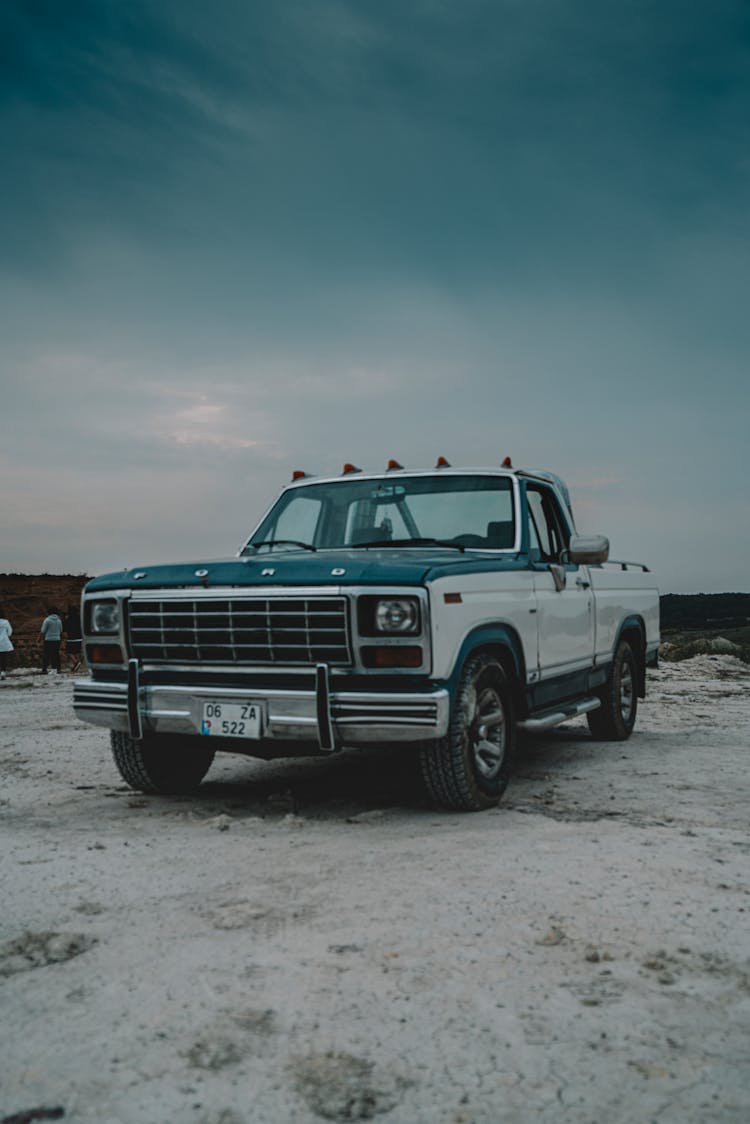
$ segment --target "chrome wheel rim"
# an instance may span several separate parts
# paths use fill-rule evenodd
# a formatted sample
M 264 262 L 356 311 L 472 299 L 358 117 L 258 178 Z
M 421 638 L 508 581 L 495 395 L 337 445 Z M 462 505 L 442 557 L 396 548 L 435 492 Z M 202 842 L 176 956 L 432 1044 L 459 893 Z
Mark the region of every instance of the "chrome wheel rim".
M 500 771 L 504 759 L 506 746 L 506 726 L 505 713 L 501 697 L 493 687 L 487 687 L 477 692 L 473 719 L 470 725 L 469 736 L 472 757 L 478 773 L 487 780 L 494 780 Z
M 625 661 L 622 666 L 620 674 L 620 711 L 622 719 L 626 724 L 630 719 L 633 711 L 634 695 L 634 684 L 632 667 L 629 661 Z

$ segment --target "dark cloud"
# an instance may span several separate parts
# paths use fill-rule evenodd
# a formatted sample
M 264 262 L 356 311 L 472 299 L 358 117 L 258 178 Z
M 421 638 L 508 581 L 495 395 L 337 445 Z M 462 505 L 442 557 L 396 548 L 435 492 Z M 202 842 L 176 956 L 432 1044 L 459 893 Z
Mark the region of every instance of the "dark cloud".
M 141 487 L 147 474 L 190 489 L 205 487 L 213 509 L 231 492 L 226 536 L 239 506 L 267 501 L 278 465 L 302 457 L 311 468 L 328 469 L 327 455 L 381 462 L 385 453 L 430 462 L 439 451 L 466 460 L 509 452 L 586 475 L 586 454 L 595 480 L 628 479 L 634 494 L 607 494 L 632 529 L 639 527 L 633 496 L 649 508 L 652 464 L 668 475 L 673 496 L 689 490 L 707 512 L 710 501 L 685 441 L 663 444 L 672 420 L 734 479 L 740 454 L 749 324 L 743 307 L 750 282 L 749 188 L 750 8 L 742 1 L 597 4 L 582 0 L 379 0 L 291 0 L 282 4 L 192 0 L 5 0 L 0 39 L 0 314 L 3 319 L 2 383 L 13 436 L 3 455 L 43 491 L 38 472 L 64 464 L 70 473 L 64 499 L 93 487 L 105 512 L 113 478 L 133 459 Z M 155 546 L 164 524 L 146 510 L 142 517 Z
M 61 5 L 52 1 L 10 5 L 3 82 L 9 164 L 5 216 L 14 215 L 9 241 L 20 245 L 19 226 L 52 259 L 78 233 L 95 227 L 139 240 L 202 249 L 211 238 L 223 248 L 240 245 L 263 260 L 272 255 L 336 266 L 365 258 L 382 273 L 461 271 L 463 282 L 520 273 L 570 269 L 572 255 L 597 267 L 615 247 L 626 263 L 634 235 L 651 244 L 685 211 L 704 223 L 723 221 L 722 206 L 737 200 L 749 185 L 741 153 L 748 138 L 748 10 L 742 4 L 632 4 L 626 9 L 576 3 L 377 4 L 330 2 L 276 5 L 80 2 Z

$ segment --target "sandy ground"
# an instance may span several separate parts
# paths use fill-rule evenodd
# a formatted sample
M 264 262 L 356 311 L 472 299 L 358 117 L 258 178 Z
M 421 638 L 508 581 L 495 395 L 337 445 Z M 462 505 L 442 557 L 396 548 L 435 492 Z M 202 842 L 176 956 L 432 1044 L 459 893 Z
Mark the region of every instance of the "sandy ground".
M 324 761 L 264 763 L 228 756 L 218 759 L 196 797 L 146 798 L 123 787 L 109 755 L 106 732 L 77 722 L 71 709 L 72 679 L 16 674 L 0 686 L 2 908 L 0 912 L 0 1121 L 61 1120 L 104 1124 L 235 1124 L 380 1119 L 385 1124 L 531 1122 L 743 1122 L 750 1120 L 750 840 L 747 833 L 750 744 L 750 668 L 730 656 L 701 656 L 654 672 L 633 739 L 624 744 L 594 744 L 581 724 L 526 741 L 514 782 L 497 811 L 474 815 L 437 814 L 425 807 L 402 753 L 343 754 Z

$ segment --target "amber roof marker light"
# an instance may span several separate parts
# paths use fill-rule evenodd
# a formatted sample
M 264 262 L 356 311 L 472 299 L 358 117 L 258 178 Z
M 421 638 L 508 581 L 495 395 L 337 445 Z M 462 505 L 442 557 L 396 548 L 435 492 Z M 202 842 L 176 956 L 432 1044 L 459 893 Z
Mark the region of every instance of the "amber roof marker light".
M 386 471 L 401 470 L 404 466 L 394 459 L 389 459 Z
M 362 470 L 358 467 L 348 462 L 343 465 L 342 475 L 345 475 L 355 473 L 360 473 Z
M 450 462 L 442 455 L 437 458 L 436 466 L 435 464 L 436 469 L 447 467 L 451 467 Z
M 300 470 L 295 470 L 292 474 L 292 482 L 302 479 L 307 478 L 308 474 L 304 471 Z
M 512 462 L 510 456 L 506 456 L 503 460 L 501 466 L 507 468 L 513 468 Z

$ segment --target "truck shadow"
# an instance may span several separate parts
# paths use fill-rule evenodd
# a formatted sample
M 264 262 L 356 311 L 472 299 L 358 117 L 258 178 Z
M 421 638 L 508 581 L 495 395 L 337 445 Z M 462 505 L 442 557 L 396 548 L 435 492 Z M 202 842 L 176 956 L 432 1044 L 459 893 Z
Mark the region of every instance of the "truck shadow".
M 561 784 L 568 781 L 585 782 L 586 773 L 614 758 L 618 760 L 625 755 L 632 756 L 637 754 L 636 739 L 626 742 L 609 742 L 593 739 L 585 728 L 570 729 L 562 727 L 542 734 L 522 734 L 519 740 L 518 753 L 512 783 L 517 787 L 524 781 L 546 781 Z
M 199 790 L 186 799 L 196 806 L 222 807 L 235 816 L 266 816 L 300 815 L 309 818 L 345 818 L 383 809 L 428 810 L 430 806 L 423 790 L 417 753 L 411 748 L 382 746 L 359 750 L 348 750 L 326 757 L 282 758 L 270 761 L 230 755 L 219 755 Z M 607 744 L 591 739 L 586 729 L 574 728 L 520 736 L 515 770 L 503 804 L 526 795 L 541 782 L 559 784 L 573 779 L 570 772 L 577 772 L 576 785 L 583 779 L 587 764 L 608 750 Z
M 546 764 L 553 766 L 571 760 L 584 760 L 602 750 L 607 743 L 594 740 L 585 728 L 572 728 L 559 727 L 542 733 L 519 732 L 515 776 L 524 771 L 524 766 L 532 764 L 543 768 Z
M 258 815 L 265 816 L 300 815 L 310 818 L 344 818 L 384 808 L 411 809 L 428 806 L 422 788 L 417 754 L 402 747 L 375 747 L 367 750 L 345 750 L 329 757 L 280 758 L 272 761 L 231 756 L 218 757 L 200 788 L 190 799 L 194 804 L 221 802 L 233 815 Z

